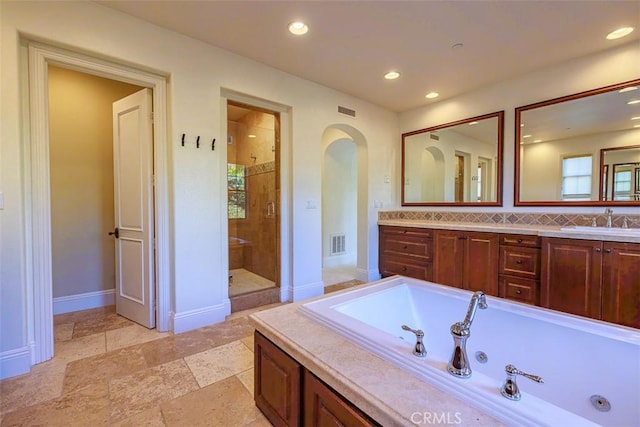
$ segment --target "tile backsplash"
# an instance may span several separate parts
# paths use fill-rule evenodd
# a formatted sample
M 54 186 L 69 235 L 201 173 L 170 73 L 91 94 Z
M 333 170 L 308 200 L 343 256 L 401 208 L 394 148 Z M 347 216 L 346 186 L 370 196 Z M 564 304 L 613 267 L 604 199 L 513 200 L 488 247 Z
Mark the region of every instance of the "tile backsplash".
M 578 214 L 556 213 L 529 213 L 507 212 L 497 213 L 493 212 L 457 212 L 435 211 L 379 211 L 378 220 L 392 220 L 397 219 L 450 222 L 463 222 L 497 224 L 541 225 L 552 226 L 570 226 L 575 225 L 590 226 L 594 217 L 598 225 L 603 227 L 606 223 L 606 216 L 602 214 Z M 628 218 L 628 227 L 640 227 L 640 215 L 619 215 L 613 214 L 613 227 L 622 227 L 624 217 Z

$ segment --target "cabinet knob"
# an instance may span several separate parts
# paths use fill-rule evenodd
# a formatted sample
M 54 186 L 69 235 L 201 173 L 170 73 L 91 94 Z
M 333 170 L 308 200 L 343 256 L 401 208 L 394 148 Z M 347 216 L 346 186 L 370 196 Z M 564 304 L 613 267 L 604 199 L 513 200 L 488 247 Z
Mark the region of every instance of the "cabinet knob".
M 522 243 L 523 241 L 523 239 L 517 239 L 518 244 L 519 243 Z
M 407 267 L 405 266 L 404 265 L 402 270 L 404 271 L 407 271 Z
M 404 244 L 403 249 L 407 249 L 407 247 L 409 246 L 405 245 Z
M 516 294 L 518 295 L 522 294 L 522 290 L 518 289 L 517 291 L 516 289 Z
M 517 261 L 516 259 L 516 264 L 520 264 L 519 265 L 523 263 L 523 261 L 519 259 Z
M 612 251 L 612 250 L 608 248 L 609 249 L 605 249 L 605 253 L 611 253 Z
M 601 252 L 601 248 L 595 248 L 595 252 L 600 253 Z

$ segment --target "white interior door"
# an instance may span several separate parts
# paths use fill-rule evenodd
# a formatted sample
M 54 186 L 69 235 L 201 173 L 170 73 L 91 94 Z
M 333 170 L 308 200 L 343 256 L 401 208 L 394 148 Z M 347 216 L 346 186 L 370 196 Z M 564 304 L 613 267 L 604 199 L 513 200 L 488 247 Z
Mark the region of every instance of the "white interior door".
M 154 269 L 153 180 L 152 99 L 151 89 L 144 89 L 113 103 L 114 167 L 115 229 L 111 234 L 115 234 L 116 294 L 116 309 L 118 314 L 149 328 L 155 328 L 154 289 Z

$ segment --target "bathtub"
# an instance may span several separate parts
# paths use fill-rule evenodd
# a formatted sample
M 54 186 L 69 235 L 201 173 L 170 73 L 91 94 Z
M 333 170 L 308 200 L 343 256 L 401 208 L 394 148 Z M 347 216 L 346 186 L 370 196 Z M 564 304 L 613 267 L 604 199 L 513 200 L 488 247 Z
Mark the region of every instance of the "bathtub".
M 509 425 L 520 426 L 584 426 L 599 425 L 616 427 L 640 425 L 640 330 L 623 327 L 495 298 L 487 297 L 488 308 L 477 311 L 467 343 L 467 351 L 472 371 L 471 378 L 461 379 L 447 373 L 447 364 L 454 348 L 449 326 L 463 320 L 471 297 L 471 292 L 395 275 L 369 285 L 302 304 L 299 311 L 375 354 Z M 523 398 L 519 401 L 510 401 L 499 393 L 506 376 L 504 367 L 509 364 L 515 365 L 518 369 L 543 378 L 544 383 L 540 384 L 523 377 L 516 378 Z M 427 357 L 421 358 L 412 355 L 416 335 L 401 329 L 402 324 L 423 330 Z M 605 410 L 604 398 L 609 405 L 609 411 Z

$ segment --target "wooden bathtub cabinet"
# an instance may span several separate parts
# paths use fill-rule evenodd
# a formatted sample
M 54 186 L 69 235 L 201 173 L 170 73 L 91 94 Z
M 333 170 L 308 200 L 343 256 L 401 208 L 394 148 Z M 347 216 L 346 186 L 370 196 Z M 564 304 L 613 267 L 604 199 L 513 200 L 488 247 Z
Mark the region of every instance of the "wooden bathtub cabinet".
M 448 230 L 435 230 L 434 249 L 434 282 L 472 291 L 482 290 L 489 295 L 498 296 L 498 235 L 494 233 Z
M 376 422 L 332 389 L 294 359 L 270 341 L 256 330 L 254 336 L 254 397 L 256 405 L 274 426 L 287 426 L 294 427 L 301 426 L 318 427 L 331 425 L 340 426 L 380 426 Z
M 633 327 L 640 328 L 640 244 L 611 242 L 605 242 L 603 246 L 603 287 L 602 320 Z

